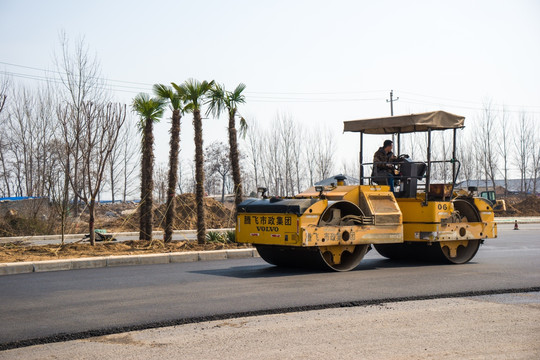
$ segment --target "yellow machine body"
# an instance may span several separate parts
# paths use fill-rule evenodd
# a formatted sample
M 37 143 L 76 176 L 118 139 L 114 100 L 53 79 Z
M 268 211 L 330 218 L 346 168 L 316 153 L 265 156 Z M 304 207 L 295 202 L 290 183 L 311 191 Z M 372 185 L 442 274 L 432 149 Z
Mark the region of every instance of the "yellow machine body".
M 478 211 L 481 221 L 457 221 L 452 216 L 455 212 L 453 201 L 431 201 L 425 204 L 422 193 L 415 198 L 396 199 L 388 186 L 361 185 L 359 186 L 337 186 L 319 193 L 313 187 L 297 195 L 295 199 L 312 199 L 313 203 L 302 214 L 261 212 L 239 212 L 237 220 L 237 242 L 245 243 L 302 247 L 343 246 L 366 244 L 386 244 L 408 242 L 417 242 L 460 241 L 472 239 L 482 239 L 496 237 L 497 231 L 492 207 L 480 198 L 472 198 L 468 200 Z M 355 224 L 323 222 L 322 218 L 335 204 L 350 203 L 361 210 L 361 216 Z
M 466 190 L 455 190 L 461 163 L 456 158 L 457 150 L 456 145 L 457 131 L 464 127 L 464 117 L 442 111 L 388 117 L 345 121 L 343 130 L 360 134 L 360 183 L 389 184 L 390 175 L 399 189 L 395 194 L 387 185 L 345 185 L 346 176 L 337 175 L 331 186 L 318 186 L 312 187 L 292 198 L 265 198 L 266 189 L 260 188 L 264 199 L 248 199 L 237 206 L 237 242 L 254 244 L 262 258 L 269 263 L 279 266 L 320 266 L 338 271 L 347 271 L 355 268 L 372 245 L 379 254 L 390 259 L 410 259 L 461 264 L 470 261 L 475 255 L 484 239 L 498 236 L 494 217 L 494 209 L 504 208 L 504 203 L 497 203 L 491 199 L 475 197 L 476 188 L 471 187 Z M 398 134 L 397 157 L 391 158 L 392 143 L 384 142 L 386 158 L 376 157 L 372 163 L 364 163 L 363 138 L 365 134 Z M 427 161 L 414 161 L 405 154 L 400 154 L 400 133 L 427 132 Z M 452 159 L 433 161 L 431 157 L 431 133 L 436 130 L 453 130 Z M 452 171 L 451 183 L 433 183 L 432 170 L 435 163 L 448 164 Z M 364 166 L 371 166 L 372 176 L 364 176 Z M 423 181 L 421 192 L 417 186 Z

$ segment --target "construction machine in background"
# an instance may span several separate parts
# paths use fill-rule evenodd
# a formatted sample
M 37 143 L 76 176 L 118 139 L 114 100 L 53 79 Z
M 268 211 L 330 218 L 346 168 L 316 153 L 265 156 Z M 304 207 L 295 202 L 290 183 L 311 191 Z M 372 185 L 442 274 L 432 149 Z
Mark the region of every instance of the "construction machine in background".
M 321 268 L 339 271 L 347 271 L 355 268 L 373 246 L 382 256 L 392 259 L 410 259 L 461 264 L 470 261 L 475 255 L 484 239 L 497 237 L 497 231 L 492 202 L 476 195 L 474 191 L 454 191 L 461 162 L 456 157 L 456 139 L 458 129 L 464 128 L 464 117 L 441 111 L 433 112 L 344 122 L 344 131 L 360 133 L 360 185 L 347 185 L 345 177 L 336 177 L 336 183 L 329 186 L 315 186 L 291 198 L 267 197 L 265 189 L 261 189 L 262 198 L 246 200 L 237 207 L 236 239 L 239 243 L 252 243 L 266 262 L 279 266 Z M 397 134 L 397 146 L 398 160 L 394 164 L 398 174 L 395 178 L 399 184 L 399 190 L 391 192 L 390 187 L 369 176 L 364 176 L 364 168 L 378 165 L 363 162 L 363 140 L 365 134 Z M 413 161 L 399 151 L 400 134 L 427 131 L 426 161 Z M 452 129 L 453 137 L 452 159 L 433 161 L 431 155 L 432 132 Z M 432 183 L 432 168 L 437 163 L 444 163 L 452 168 L 452 180 L 447 183 Z

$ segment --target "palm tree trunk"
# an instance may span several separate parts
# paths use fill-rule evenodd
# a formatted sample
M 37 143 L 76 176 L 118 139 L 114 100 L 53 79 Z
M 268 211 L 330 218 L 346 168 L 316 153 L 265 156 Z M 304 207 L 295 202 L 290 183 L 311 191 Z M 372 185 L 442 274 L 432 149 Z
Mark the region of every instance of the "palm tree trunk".
M 140 225 L 140 240 L 152 240 L 153 220 L 153 214 L 152 210 L 153 206 L 153 200 L 152 196 L 153 190 L 153 162 L 154 158 L 153 151 L 153 144 L 154 140 L 153 135 L 153 123 L 152 119 L 146 119 L 143 136 L 142 152 L 141 181 Z
M 232 110 L 229 114 L 229 124 L 228 128 L 229 132 L 229 138 L 230 156 L 232 171 L 234 185 L 235 201 L 235 216 L 237 206 L 242 202 L 243 194 L 242 190 L 241 175 L 239 160 L 238 146 L 237 137 L 237 132 L 235 126 L 236 121 L 235 120 L 236 111 Z
M 194 126 L 195 156 L 196 174 L 195 178 L 196 182 L 196 191 L 197 213 L 197 239 L 199 244 L 204 244 L 206 239 L 205 215 L 204 202 L 204 162 L 202 128 L 202 122 L 200 110 L 193 110 L 194 117 L 193 122 Z
M 173 230 L 173 222 L 175 217 L 176 203 L 175 199 L 176 187 L 178 180 L 178 162 L 180 142 L 180 121 L 181 119 L 180 110 L 177 109 L 173 111 L 171 129 L 169 162 L 168 187 L 167 193 L 166 212 L 164 238 L 164 242 L 167 243 L 172 240 Z

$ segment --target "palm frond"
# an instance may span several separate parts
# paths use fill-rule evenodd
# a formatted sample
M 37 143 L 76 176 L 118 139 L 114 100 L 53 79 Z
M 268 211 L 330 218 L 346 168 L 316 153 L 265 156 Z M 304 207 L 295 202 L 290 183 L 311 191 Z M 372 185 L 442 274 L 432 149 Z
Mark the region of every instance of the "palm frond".
M 172 110 L 182 110 L 183 99 L 178 92 L 175 92 L 173 88 L 169 86 L 161 84 L 155 84 L 153 87 L 154 94 L 160 98 L 169 101 L 171 105 Z
M 235 102 L 240 103 L 244 103 L 245 101 L 245 96 L 241 93 L 245 90 L 246 86 L 245 84 L 241 83 L 237 85 L 237 86 L 231 94 L 231 97 Z
M 240 136 L 244 139 L 247 133 L 248 128 L 248 124 L 244 117 L 240 117 L 239 124 L 239 130 Z
M 226 93 L 223 85 L 217 84 L 213 84 L 215 85 L 209 89 L 208 94 L 208 99 L 206 103 L 208 107 L 206 114 L 207 115 L 211 114 L 215 117 L 219 117 L 219 116 L 225 107 L 225 99 Z
M 133 111 L 137 113 L 140 116 L 139 129 L 141 129 L 147 121 L 158 122 L 162 116 L 165 108 L 166 102 L 162 98 L 156 97 L 152 98 L 146 93 L 138 93 L 133 100 L 131 107 Z
M 235 90 L 231 92 L 227 92 L 226 100 L 228 109 L 229 109 L 229 113 L 235 113 L 237 110 L 239 104 L 245 103 L 245 96 L 241 93 L 245 90 L 246 86 L 246 85 L 242 83 L 240 83 L 235 89 Z
M 163 99 L 171 100 L 174 96 L 174 93 L 172 88 L 163 84 L 154 84 L 153 87 L 153 91 L 155 95 Z
M 182 90 L 185 95 L 185 100 L 186 104 L 191 104 L 191 106 L 185 108 L 190 111 L 200 110 L 203 103 L 210 90 L 214 84 L 214 80 L 210 82 L 206 81 L 201 82 L 193 78 L 186 80 L 181 86 L 172 83 L 173 87 L 178 91 Z

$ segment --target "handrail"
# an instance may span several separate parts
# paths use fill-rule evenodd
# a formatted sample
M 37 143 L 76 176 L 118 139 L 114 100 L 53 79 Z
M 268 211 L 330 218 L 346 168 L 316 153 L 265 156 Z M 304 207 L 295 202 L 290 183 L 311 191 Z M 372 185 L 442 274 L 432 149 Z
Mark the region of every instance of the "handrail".
M 444 163 L 457 164 L 458 167 L 455 173 L 455 177 L 452 180 L 452 194 L 457 182 L 457 178 L 458 178 L 461 166 L 461 161 L 454 159 L 448 160 L 441 160 L 431 161 L 432 164 Z M 364 163 L 360 164 L 361 167 L 366 166 L 381 164 L 394 165 L 399 165 L 399 162 L 372 162 L 370 163 Z M 413 175 L 409 176 L 405 176 L 408 178 L 415 178 L 420 180 L 426 178 L 427 174 L 420 176 L 415 176 Z M 372 179 L 373 176 L 361 176 L 360 181 L 366 179 Z M 426 164 L 426 162 L 420 161 L 413 161 L 409 163 L 416 164 Z M 394 177 L 400 179 L 405 177 L 398 175 Z

